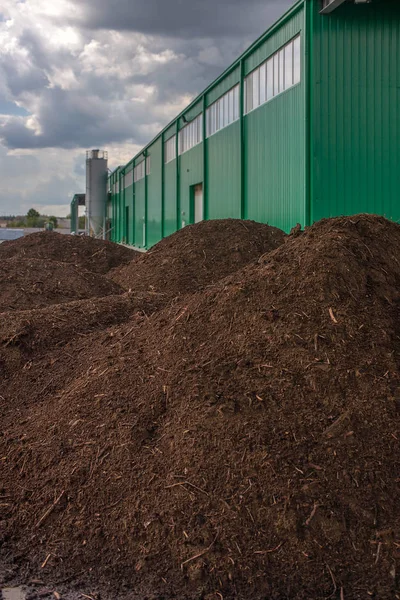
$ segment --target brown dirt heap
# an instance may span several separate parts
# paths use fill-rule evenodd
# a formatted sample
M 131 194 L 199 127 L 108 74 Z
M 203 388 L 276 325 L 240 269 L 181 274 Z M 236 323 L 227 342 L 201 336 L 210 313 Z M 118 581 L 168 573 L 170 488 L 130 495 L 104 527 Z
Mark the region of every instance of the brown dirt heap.
M 168 597 L 315 600 L 326 598 L 393 600 L 400 595 L 400 504 L 399 500 L 400 428 L 399 356 L 400 344 L 400 226 L 374 216 L 359 216 L 321 221 L 301 235 L 290 235 L 284 245 L 212 287 L 178 301 L 149 317 L 140 312 L 106 330 L 42 345 L 36 354 L 28 338 L 8 337 L 5 324 L 0 337 L 5 357 L 9 350 L 24 368 L 7 370 L 0 406 L 4 434 L 0 439 L 1 522 L 5 546 L 40 571 L 40 564 L 51 555 L 40 575 L 60 580 L 86 570 L 102 581 L 150 588 Z
M 3 242 L 0 246 L 0 259 L 16 257 L 21 258 L 36 258 L 70 263 L 88 270 L 99 273 L 106 273 L 111 269 L 123 264 L 127 264 L 139 256 L 138 252 L 111 242 L 100 240 L 86 236 L 77 236 L 65 235 L 54 232 L 44 231 L 25 236 L 16 240 Z
M 236 271 L 265 253 L 275 249 L 282 244 L 285 236 L 282 230 L 252 221 L 226 219 L 206 221 L 186 227 L 159 242 L 147 253 L 142 255 L 137 261 L 112 271 L 109 276 L 120 285 L 135 292 L 152 293 L 159 298 L 160 304 L 164 304 L 175 297 L 197 291 Z
M 40 259 L 14 257 L 0 260 L 0 312 L 8 310 L 20 310 L 44 307 L 53 304 L 65 303 L 77 299 L 84 299 L 94 297 L 102 297 L 122 293 L 122 288 L 99 274 L 82 269 L 72 264 Z

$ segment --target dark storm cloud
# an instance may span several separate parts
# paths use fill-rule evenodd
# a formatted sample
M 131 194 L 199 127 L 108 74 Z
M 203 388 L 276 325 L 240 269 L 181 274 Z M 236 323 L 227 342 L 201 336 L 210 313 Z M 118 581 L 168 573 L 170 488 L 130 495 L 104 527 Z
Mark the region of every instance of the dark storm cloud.
M 169 35 L 183 38 L 212 36 L 249 35 L 256 34 L 263 31 L 275 19 L 284 12 L 294 2 L 290 0 L 147 0 L 121 0 L 111 3 L 107 0 L 87 0 L 82 7 L 81 0 L 73 0 L 83 11 L 85 23 L 89 28 L 101 28 L 121 30 L 129 30 L 146 34 Z
M 59 147 L 69 149 L 78 147 L 95 146 L 101 146 L 107 143 L 120 142 L 130 138 L 137 140 L 139 144 L 144 144 L 147 139 L 141 129 L 140 125 L 147 121 L 144 108 L 140 107 L 135 117 L 134 110 L 127 120 L 128 114 L 122 114 L 118 111 L 111 112 L 107 104 L 95 98 L 88 98 L 86 102 L 82 102 L 80 95 L 56 88 L 46 90 L 41 97 L 40 107 L 35 116 L 40 128 L 38 132 L 28 126 L 28 120 L 20 117 L 11 117 L 5 122 L 0 131 L 0 136 L 4 145 L 10 149 L 21 149 Z
M 216 0 L 119 0 L 113 3 L 103 0 L 79 0 L 79 8 L 84 11 L 84 20 L 81 24 L 81 33 L 84 44 L 79 52 L 63 46 L 52 52 L 40 28 L 24 28 L 19 35 L 18 44 L 24 53 L 24 61 L 11 62 L 7 56 L 0 58 L 0 76 L 4 81 L 12 99 L 21 102 L 33 116 L 34 120 L 17 116 L 8 117 L 0 129 L 0 139 L 8 149 L 103 147 L 108 144 L 128 142 L 143 146 L 167 121 L 165 106 L 181 101 L 182 97 L 197 95 L 227 67 L 261 33 L 292 4 L 293 0 Z M 144 103 L 134 101 L 128 89 L 140 85 L 150 86 L 154 91 L 150 99 Z M 141 52 L 148 56 L 171 52 L 173 56 L 167 63 L 153 61 L 148 69 L 140 67 Z M 65 87 L 57 81 L 57 72 L 69 70 L 75 79 L 74 83 Z M 103 50 L 98 59 L 92 46 L 89 67 L 84 60 L 93 39 Z M 127 50 L 124 40 L 131 42 Z M 102 27 L 113 31 L 101 31 Z

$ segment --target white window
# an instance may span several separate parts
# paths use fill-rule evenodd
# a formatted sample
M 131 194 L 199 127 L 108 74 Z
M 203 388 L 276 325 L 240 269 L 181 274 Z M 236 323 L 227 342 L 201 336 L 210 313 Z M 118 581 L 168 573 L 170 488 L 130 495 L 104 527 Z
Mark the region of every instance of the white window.
M 131 171 L 125 175 L 124 180 L 124 187 L 126 188 L 132 185 L 133 183 L 133 170 Z
M 285 48 L 285 89 L 287 89 L 293 85 L 293 43 L 289 43 Z
M 267 63 L 265 62 L 260 66 L 259 71 L 259 79 L 260 83 L 259 96 L 259 101 L 260 105 L 264 103 L 266 100 L 266 88 L 267 78 L 266 73 Z
M 293 60 L 294 72 L 294 82 L 293 80 L 294 85 L 301 81 L 301 54 L 300 35 L 292 41 L 294 51 L 293 56 L 294 56 Z
M 189 150 L 198 144 L 202 142 L 203 138 L 203 134 L 202 129 L 203 125 L 202 114 L 200 114 L 194 120 L 187 124 L 184 128 L 180 130 L 179 135 L 179 155 Z
M 267 62 L 267 76 L 266 95 L 266 99 L 267 101 L 273 98 L 274 94 L 274 62 L 273 58 L 270 58 Z
M 247 113 L 286 90 L 295 85 L 301 81 L 301 53 L 300 34 L 297 37 L 280 49 L 266 61 L 250 73 L 245 80 L 245 113 Z
M 176 135 L 173 135 L 172 137 L 167 140 L 164 144 L 164 155 L 165 163 L 166 163 L 170 162 L 176 158 Z
M 142 160 L 134 169 L 134 181 L 136 182 L 144 178 L 145 176 L 145 160 Z
M 150 175 L 151 171 L 151 157 L 150 155 L 146 157 L 146 175 Z
M 239 85 L 237 85 L 225 94 L 210 106 L 206 111 L 207 119 L 207 138 L 221 129 L 229 125 L 239 119 Z

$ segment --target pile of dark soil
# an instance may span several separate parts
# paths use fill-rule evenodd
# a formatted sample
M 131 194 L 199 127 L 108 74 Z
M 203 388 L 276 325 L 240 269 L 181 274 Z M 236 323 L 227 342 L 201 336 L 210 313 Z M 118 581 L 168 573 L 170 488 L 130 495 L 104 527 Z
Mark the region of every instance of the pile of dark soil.
M 86 572 L 104 583 L 157 591 L 162 597 L 317 600 L 327 598 L 392 600 L 400 597 L 400 497 L 398 465 L 400 461 L 400 293 L 400 227 L 379 217 L 360 216 L 322 221 L 299 235 L 289 236 L 284 245 L 212 287 L 183 299 L 148 317 L 142 313 L 112 327 L 53 344 L 41 343 L 39 354 L 4 325 L 0 336 L 3 346 L 13 344 L 23 357 L 33 352 L 31 360 L 18 376 L 10 369 L 4 383 L 0 405 L 3 432 L 0 441 L 0 524 L 4 546 L 46 577 L 57 581 Z
M 135 262 L 114 270 L 108 275 L 122 287 L 138 292 L 151 293 L 158 297 L 160 306 L 180 295 L 190 294 L 218 281 L 268 252 L 272 251 L 282 244 L 285 237 L 284 232 L 276 228 L 252 221 L 227 219 L 204 221 L 195 225 L 189 225 L 161 241 Z
M 123 292 L 122 288 L 102 275 L 83 269 L 72 264 L 40 259 L 14 257 L 9 259 L 1 259 L 0 264 L 0 312 L 10 310 L 19 310 L 39 308 L 54 304 L 69 302 L 75 299 L 85 299 L 93 297 L 101 297 L 118 294 Z
M 0 260 L 14 257 L 23 258 L 35 258 L 70 263 L 96 273 L 106 273 L 111 269 L 121 265 L 127 264 L 138 257 L 141 253 L 111 242 L 100 240 L 86 236 L 77 236 L 65 235 L 54 232 L 45 231 L 36 233 L 11 241 L 7 241 L 0 244 Z

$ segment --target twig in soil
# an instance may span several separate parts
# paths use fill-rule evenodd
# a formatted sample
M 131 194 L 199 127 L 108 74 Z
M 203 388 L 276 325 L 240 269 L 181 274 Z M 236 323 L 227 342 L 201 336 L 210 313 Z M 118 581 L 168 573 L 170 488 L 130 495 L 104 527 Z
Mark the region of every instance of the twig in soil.
M 51 553 L 49 553 L 44 561 L 41 566 L 41 567 L 43 570 L 46 566 L 51 556 Z
M 209 495 L 206 491 L 187 481 L 182 481 L 184 482 L 180 482 L 167 486 L 166 485 L 166 489 L 170 489 L 178 486 L 182 486 L 186 485 L 206 495 L 206 496 L 210 496 Z
M 329 313 L 332 320 L 335 324 L 339 324 L 338 323 L 337 319 L 336 319 L 334 314 L 332 308 L 329 308 Z
M 210 545 L 205 550 L 198 554 L 188 559 L 181 563 L 181 569 L 183 569 L 184 565 L 188 564 L 190 562 L 199 558 L 200 558 L 210 551 L 213 546 L 218 538 L 219 532 L 218 532 L 216 536 Z
M 379 542 L 376 556 L 375 564 L 377 564 L 379 560 L 381 550 L 382 546 L 382 542 Z
M 333 593 L 327 598 L 332 598 L 335 594 L 337 590 L 337 586 L 335 578 L 331 569 L 327 563 L 326 566 L 328 570 L 332 580 L 334 587 Z
M 36 523 L 36 528 L 39 528 L 41 525 L 45 520 L 53 511 L 64 495 L 66 491 L 62 491 L 62 492 L 52 505 L 50 506 L 39 520 L 37 524 Z
M 345 589 L 341 588 L 340 596 L 340 600 L 345 600 L 344 595 L 344 590 Z
M 89 600 L 97 600 L 92 596 L 81 593 L 80 596 Z
M 306 521 L 305 524 L 307 526 L 309 526 L 317 511 L 320 505 L 316 503 L 314 503 L 314 506 L 312 511 L 309 517 Z
M 283 546 L 284 542 L 281 542 L 279 545 L 272 549 L 263 551 L 255 551 L 254 554 L 256 554 L 260 555 L 273 553 L 277 551 Z

